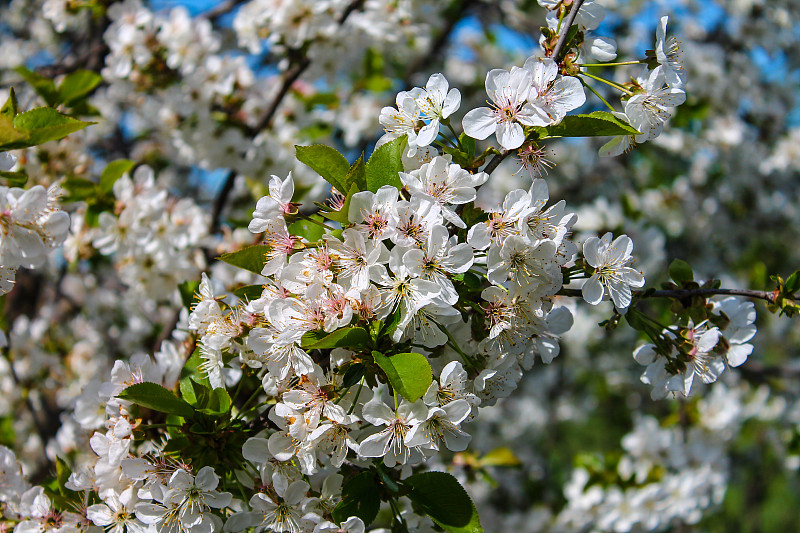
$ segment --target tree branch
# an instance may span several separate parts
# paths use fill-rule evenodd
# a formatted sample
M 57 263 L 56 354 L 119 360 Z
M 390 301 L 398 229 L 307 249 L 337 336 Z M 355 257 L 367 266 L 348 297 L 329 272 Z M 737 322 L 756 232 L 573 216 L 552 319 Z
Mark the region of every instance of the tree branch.
M 482 171 L 490 175 L 499 165 L 513 150 L 507 150 L 495 155 L 484 168 Z
M 292 66 L 284 73 L 280 88 L 267 109 L 255 125 L 247 130 L 250 137 L 255 137 L 265 129 L 269 127 L 278 109 L 292 86 L 309 66 L 311 62 L 307 55 L 298 51 L 293 51 L 301 57 L 294 61 Z M 222 187 L 214 201 L 212 209 L 212 216 L 209 227 L 210 234 L 219 230 L 222 212 L 233 189 L 236 173 L 232 169 L 226 177 Z M 354 0 L 344 10 L 338 21 L 341 26 L 351 13 L 360 7 L 364 0 Z
M 723 295 L 740 296 L 755 299 L 761 299 L 773 304 L 775 303 L 775 292 L 744 289 L 706 288 L 699 288 L 697 289 L 655 290 L 634 291 L 632 296 L 640 298 L 674 298 L 681 299 L 696 296 L 706 296 Z M 573 297 L 582 297 L 582 291 L 579 289 L 568 289 L 562 288 L 558 293 L 558 295 Z
M 565 44 L 567 36 L 571 27 L 584 0 L 574 0 L 572 8 L 564 21 L 560 31 L 559 38 L 552 52 L 552 59 L 558 62 L 558 58 Z
M 205 12 L 198 15 L 198 18 L 207 19 L 214 22 L 219 18 L 232 11 L 241 4 L 245 3 L 246 0 L 226 0 L 213 8 Z

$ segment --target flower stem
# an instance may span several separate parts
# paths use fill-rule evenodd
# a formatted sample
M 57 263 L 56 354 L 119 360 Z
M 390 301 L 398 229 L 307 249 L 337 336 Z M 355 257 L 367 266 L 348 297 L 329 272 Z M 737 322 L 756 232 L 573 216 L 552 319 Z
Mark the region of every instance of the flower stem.
M 621 91 L 630 96 L 634 96 L 632 92 L 620 85 L 598 76 L 592 74 L 588 72 L 581 71 L 579 74 L 586 76 L 606 84 L 616 89 Z
M 600 93 L 587 83 L 582 78 L 578 78 L 582 83 L 586 87 L 600 99 L 612 112 L 616 111 Z
M 295 215 L 307 221 L 322 227 L 331 231 L 335 231 L 335 229 L 322 222 L 318 221 L 307 215 L 298 211 Z

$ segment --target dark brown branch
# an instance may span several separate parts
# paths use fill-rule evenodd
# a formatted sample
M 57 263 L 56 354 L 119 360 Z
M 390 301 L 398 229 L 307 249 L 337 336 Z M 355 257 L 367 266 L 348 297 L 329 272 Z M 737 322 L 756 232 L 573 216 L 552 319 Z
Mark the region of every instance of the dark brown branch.
M 696 289 L 687 289 L 644 291 L 634 291 L 632 296 L 642 298 L 674 298 L 681 299 L 696 296 L 704 296 L 725 295 L 740 296 L 755 299 L 761 299 L 773 304 L 775 303 L 775 296 L 774 292 L 743 289 L 707 288 L 700 288 Z M 558 294 L 563 296 L 578 297 L 582 297 L 582 293 L 580 289 L 561 289 Z
M 564 21 L 560 31 L 559 38 L 552 52 L 552 59 L 558 62 L 558 58 L 565 44 L 567 36 L 571 27 L 584 0 L 574 0 L 573 6 Z
M 219 18 L 229 13 L 241 4 L 245 3 L 246 0 L 226 0 L 213 8 L 199 15 L 198 18 L 207 19 L 214 22 Z
M 674 298 L 684 298 L 694 296 L 702 296 L 725 295 L 741 296 L 754 299 L 761 299 L 773 304 L 775 303 L 775 294 L 772 292 L 742 289 L 727 289 L 721 288 L 717 289 L 709 288 L 701 288 L 699 289 L 669 290 L 658 290 L 650 292 L 636 291 L 634 295 L 645 298 L 649 297 Z
M 511 150 L 507 150 L 495 155 L 484 168 L 482 171 L 490 175 L 499 165 L 511 152 Z
M 248 132 L 253 138 L 266 128 L 270 126 L 272 120 L 280 105 L 292 86 L 311 63 L 307 56 L 303 55 L 300 59 L 295 62 L 284 74 L 282 82 L 278 92 L 265 112 L 254 127 L 248 129 Z
M 405 86 L 411 85 L 411 78 L 418 72 L 424 68 L 429 68 L 438 56 L 442 56 L 442 51 L 446 45 L 458 21 L 462 19 L 464 14 L 470 6 L 476 2 L 473 0 L 464 0 L 454 5 L 450 6 L 444 10 L 445 23 L 425 55 L 420 57 L 409 66 L 408 73 L 403 81 Z
M 303 53 L 299 51 L 291 51 L 295 56 L 292 66 L 284 73 L 282 83 L 277 93 L 264 113 L 255 125 L 247 130 L 250 137 L 254 137 L 270 126 L 277 111 L 292 86 L 311 64 L 310 59 Z M 232 169 L 226 177 L 225 181 L 214 201 L 209 229 L 212 234 L 219 230 L 222 212 L 233 189 L 236 173 Z M 353 0 L 343 12 L 338 21 L 340 25 L 344 23 L 351 13 L 358 9 L 364 0 Z

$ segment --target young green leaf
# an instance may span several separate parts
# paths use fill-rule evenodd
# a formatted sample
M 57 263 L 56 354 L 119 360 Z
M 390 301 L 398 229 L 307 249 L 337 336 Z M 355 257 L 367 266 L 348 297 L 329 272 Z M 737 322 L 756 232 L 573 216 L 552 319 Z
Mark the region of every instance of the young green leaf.
M 800 270 L 797 270 L 788 277 L 785 282 L 784 287 L 784 292 L 789 295 L 791 295 L 800 290 Z
M 320 349 L 329 349 L 339 347 L 345 347 L 349 349 L 364 348 L 370 340 L 370 336 L 364 328 L 358 327 L 347 326 L 334 331 L 330 333 L 320 332 L 309 332 L 304 335 L 301 340 L 301 345 L 305 350 Z
M 96 183 L 87 179 L 75 177 L 70 177 L 65 180 L 62 187 L 67 191 L 67 195 L 64 196 L 63 201 L 67 203 L 72 202 L 84 201 L 92 198 L 96 195 L 97 185 Z
M 322 215 L 329 219 L 344 225 L 349 224 L 349 220 L 348 216 L 350 205 L 353 195 L 359 192 L 359 187 L 354 183 L 348 191 L 344 204 L 341 210 L 329 212 L 323 212 Z
M 11 119 L 17 114 L 18 110 L 18 103 L 13 86 L 9 90 L 9 96 L 2 108 L 0 108 L 0 114 Z
M 58 104 L 58 97 L 54 81 L 51 79 L 40 75 L 23 66 L 13 69 L 24 78 L 45 101 L 50 106 L 54 106 Z
M 4 183 L 7 187 L 20 187 L 24 186 L 28 179 L 28 175 L 23 171 L 12 172 L 6 171 L 0 171 L 0 182 Z
M 193 408 L 190 404 L 162 386 L 155 383 L 147 382 L 132 385 L 121 391 L 118 397 L 144 407 L 164 413 L 177 415 L 186 418 L 192 418 L 195 412 Z
M 366 164 L 365 170 L 366 176 L 366 189 L 372 192 L 376 192 L 381 187 L 385 185 L 390 185 L 400 189 L 402 188 L 402 183 L 399 177 L 398 173 L 404 171 L 402 157 L 405 152 L 407 145 L 407 135 L 404 135 L 381 146 L 375 150 Z
M 195 297 L 199 288 L 200 281 L 196 280 L 188 280 L 179 284 L 178 288 L 183 305 L 189 312 L 197 301 Z
M 288 228 L 290 234 L 303 237 L 310 242 L 314 242 L 319 240 L 325 232 L 325 228 L 320 225 L 324 220 L 322 216 L 315 214 L 313 214 L 309 217 L 319 222 L 320 224 L 316 224 L 308 220 L 300 219 L 291 224 Z
M 295 146 L 297 159 L 314 170 L 336 189 L 343 193 L 349 189 L 345 184 L 345 177 L 348 173 L 350 166 L 346 158 L 335 149 L 324 145 L 314 145 L 310 146 Z
M 336 523 L 344 522 L 351 516 L 358 516 L 367 527 L 373 522 L 378 513 L 380 506 L 380 497 L 379 484 L 373 472 L 365 471 L 357 474 L 345 482 L 342 488 L 342 499 L 335 507 L 332 512 L 332 517 Z
M 372 354 L 375 361 L 386 375 L 393 389 L 398 392 L 405 398 L 411 402 L 418 400 L 426 392 L 432 381 L 432 369 L 426 357 L 421 354 L 411 352 L 396 354 L 389 357 L 374 350 Z
M 640 133 L 629 124 L 609 113 L 604 111 L 596 111 L 589 114 L 568 115 L 558 124 L 537 129 L 541 138 L 566 137 L 618 136 L 623 135 L 636 135 Z
M 265 245 L 253 245 L 234 252 L 223 254 L 218 258 L 222 261 L 232 265 L 255 273 L 260 274 L 266 262 L 266 254 L 270 248 Z
M 102 76 L 96 72 L 85 70 L 78 70 L 67 75 L 57 88 L 57 96 L 60 102 L 70 106 L 79 100 L 85 97 L 93 91 L 102 81 Z
M 0 151 L 4 151 L 12 149 L 21 148 L 28 146 L 24 141 L 27 139 L 28 135 L 26 132 L 18 131 L 14 126 L 12 118 L 4 114 L 0 114 Z
M 112 192 L 114 183 L 126 173 L 131 171 L 136 164 L 135 162 L 127 159 L 118 159 L 107 164 L 100 177 L 99 190 L 104 194 L 109 194 Z
M 477 511 L 470 497 L 454 476 L 444 472 L 423 472 L 408 477 L 403 483 L 411 489 L 407 496 L 432 518 L 435 523 L 450 533 L 482 533 L 483 531 Z
M 0 148 L 8 149 L 21 148 L 38 145 L 47 142 L 61 139 L 94 123 L 81 121 L 62 114 L 52 108 L 46 107 L 39 107 L 17 115 L 13 118 L 13 128 L 25 134 L 25 138 L 9 146 L 4 145 Z
M 367 190 L 366 174 L 363 153 L 349 169 L 343 181 L 343 185 L 348 192 L 355 187 L 358 192 Z
M 251 301 L 260 298 L 262 294 L 264 289 L 264 285 L 249 285 L 240 287 L 232 291 L 234 295 L 241 299 Z
M 675 258 L 671 263 L 668 270 L 670 277 L 674 280 L 676 284 L 680 286 L 685 282 L 693 281 L 693 273 L 692 269 L 688 263 L 680 259 Z

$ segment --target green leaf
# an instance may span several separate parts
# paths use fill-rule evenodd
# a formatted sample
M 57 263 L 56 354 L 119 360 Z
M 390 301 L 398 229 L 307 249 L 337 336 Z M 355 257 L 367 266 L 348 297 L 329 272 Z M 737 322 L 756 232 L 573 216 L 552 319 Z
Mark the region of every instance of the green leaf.
M 685 282 L 693 281 L 693 273 L 692 269 L 688 263 L 680 259 L 675 258 L 671 263 L 668 270 L 670 277 L 680 286 Z
M 203 391 L 203 396 L 198 398 L 197 405 L 198 411 L 208 415 L 217 416 L 226 414 L 230 411 L 232 403 L 229 394 L 225 388 L 219 387 L 212 390 L 196 383 L 192 381 L 193 386 L 202 387 Z M 197 394 L 197 388 L 194 393 Z
M 791 295 L 800 290 L 800 270 L 797 270 L 786 279 L 784 286 L 784 292 Z
M 580 30 L 579 24 L 573 24 L 569 29 L 565 38 L 564 45 L 562 49 L 558 54 L 558 58 L 553 58 L 556 59 L 563 58 L 568 51 L 575 46 L 574 40 L 578 34 Z
M 57 90 L 59 101 L 69 106 L 91 93 L 102 81 L 102 76 L 95 72 L 87 70 L 78 70 L 67 75 L 58 87 Z
M 338 222 L 343 225 L 346 225 L 350 223 L 348 215 L 351 201 L 354 194 L 360 192 L 357 185 L 353 183 L 347 194 L 346 199 L 342 208 L 340 211 L 326 212 L 321 213 L 328 219 Z
M 229 264 L 255 273 L 260 275 L 266 262 L 266 255 L 271 247 L 264 245 L 253 245 L 235 252 L 223 254 L 219 259 Z
M 9 90 L 9 97 L 1 109 L 0 107 L 0 114 L 7 117 L 12 120 L 17 113 L 18 107 L 18 103 L 13 86 Z
M 62 114 L 52 108 L 46 107 L 41 107 L 16 115 L 13 120 L 13 127 L 27 135 L 23 145 L 17 148 L 33 146 L 47 142 L 61 139 L 94 123 L 81 121 Z
M 634 308 L 629 308 L 627 313 L 624 315 L 627 322 L 633 329 L 644 332 L 650 335 L 658 332 L 654 330 L 653 324 L 651 324 L 641 312 Z
M 235 289 L 233 292 L 234 295 L 241 299 L 251 301 L 260 298 L 262 294 L 264 289 L 264 285 L 248 285 Z
M 96 193 L 97 187 L 96 183 L 87 179 L 75 177 L 71 177 L 64 180 L 63 187 L 67 192 L 68 194 L 64 196 L 63 201 L 68 203 L 73 202 L 84 201 L 94 197 Z
M 522 464 L 520 460 L 509 447 L 500 447 L 492 450 L 484 455 L 480 459 L 480 466 L 503 466 L 507 467 L 514 466 L 518 466 Z
M 482 533 L 483 531 L 477 511 L 471 499 L 465 490 L 452 475 L 444 472 L 423 472 L 409 477 L 403 482 L 411 488 L 408 497 L 433 519 L 435 523 L 450 533 Z
M 63 496 L 67 496 L 66 491 L 70 490 L 65 487 L 65 485 L 69 478 L 72 472 L 68 464 L 61 458 L 57 456 L 56 461 L 56 479 L 58 483 L 58 487 L 59 493 Z
M 23 142 L 28 136 L 26 132 L 19 131 L 14 127 L 12 118 L 4 114 L 0 114 L 0 151 L 4 151 L 29 146 Z
M 132 385 L 121 391 L 118 397 L 144 407 L 164 413 L 177 415 L 186 418 L 192 418 L 195 412 L 191 405 L 162 386 L 155 383 L 147 382 Z
M 343 522 L 352 516 L 358 516 L 367 527 L 373 522 L 380 508 L 380 496 L 379 485 L 373 472 L 365 471 L 355 475 L 344 483 L 342 490 L 342 499 L 335 507 L 332 512 L 332 517 L 337 524 Z
M 536 129 L 541 138 L 564 137 L 582 137 L 605 136 L 636 135 L 640 133 L 629 124 L 609 113 L 604 111 L 596 111 L 589 114 L 571 115 L 565 117 L 559 124 Z
M 4 180 L 6 186 L 11 187 L 20 187 L 24 186 L 28 179 L 28 175 L 23 171 L 12 172 L 6 171 L 0 171 L 0 180 Z
M 350 166 L 346 158 L 336 150 L 325 145 L 314 145 L 310 146 L 295 146 L 297 159 L 314 170 L 336 189 L 343 193 L 349 189 L 345 185 L 345 178 L 350 168 Z
M 350 387 L 354 385 L 360 381 L 364 375 L 365 367 L 363 363 L 351 363 L 347 368 L 342 379 L 342 387 L 346 388 Z
M 58 104 L 58 97 L 54 82 L 52 79 L 40 75 L 23 66 L 13 69 L 24 78 L 45 101 L 50 106 L 54 106 Z
M 400 137 L 384 144 L 375 150 L 366 164 L 365 169 L 367 190 L 375 192 L 381 187 L 385 185 L 390 185 L 400 189 L 402 188 L 402 183 L 399 177 L 398 173 L 404 171 L 402 157 L 406 150 L 408 136 L 404 135 Z
M 118 159 L 107 164 L 101 175 L 99 187 L 100 191 L 104 194 L 108 194 L 112 193 L 114 183 L 126 173 L 131 171 L 131 170 L 136 164 L 135 162 L 127 159 Z
M 301 345 L 305 350 L 320 349 L 329 349 L 339 347 L 345 347 L 349 349 L 355 349 L 361 347 L 365 347 L 370 340 L 369 334 L 364 328 L 358 327 L 347 326 L 334 331 L 330 333 L 320 332 L 309 332 L 303 335 L 301 341 Z
M 394 390 L 398 392 L 405 398 L 411 402 L 418 400 L 426 392 L 432 381 L 432 369 L 426 357 L 420 354 L 411 352 L 396 354 L 388 357 L 374 350 L 372 354 L 376 362 L 384 372 Z
M 178 287 L 183 305 L 187 310 L 191 311 L 196 301 L 195 295 L 196 295 L 200 285 L 200 280 L 188 280 L 179 284 Z
M 310 242 L 318 241 L 324 233 L 325 229 L 324 227 L 304 219 L 299 219 L 290 225 L 288 228 L 290 234 L 303 237 Z M 324 219 L 321 215 L 313 214 L 309 217 L 322 223 L 323 223 Z
M 181 391 L 183 395 L 185 384 L 191 386 L 190 380 L 204 385 L 210 389 L 211 386 L 207 376 L 202 369 L 202 365 L 204 361 L 201 355 L 199 347 L 196 347 L 192 354 L 187 360 L 180 373 Z
M 459 137 L 459 142 L 462 147 L 470 158 L 474 157 L 476 150 L 476 140 L 463 133 Z
M 343 181 L 343 185 L 348 192 L 355 186 L 358 192 L 367 190 L 366 173 L 363 154 L 353 164 L 349 169 Z

